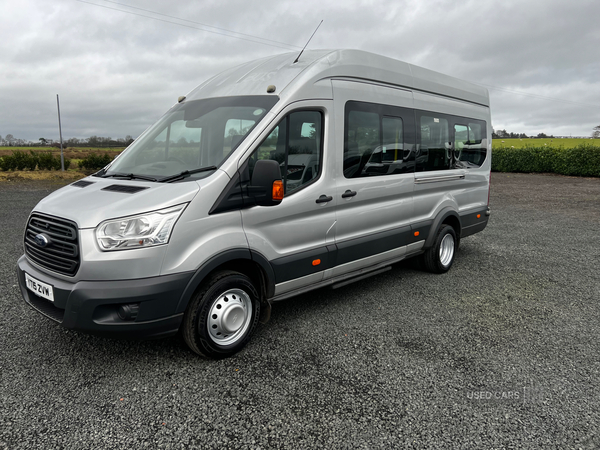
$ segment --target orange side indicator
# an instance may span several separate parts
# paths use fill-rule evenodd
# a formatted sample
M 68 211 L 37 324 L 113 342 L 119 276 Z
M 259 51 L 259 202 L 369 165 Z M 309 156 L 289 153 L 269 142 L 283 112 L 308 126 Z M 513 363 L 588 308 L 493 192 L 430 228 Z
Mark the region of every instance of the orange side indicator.
M 284 195 L 283 181 L 281 180 L 277 180 L 273 182 L 272 189 L 272 199 L 281 201 L 283 199 Z
M 416 237 L 420 235 L 420 232 L 419 231 L 415 231 L 414 234 L 415 238 Z
M 481 214 L 478 214 L 477 217 L 478 220 L 481 216 Z
M 312 261 L 312 265 L 315 266 L 320 265 L 321 261 L 320 259 L 317 259 Z

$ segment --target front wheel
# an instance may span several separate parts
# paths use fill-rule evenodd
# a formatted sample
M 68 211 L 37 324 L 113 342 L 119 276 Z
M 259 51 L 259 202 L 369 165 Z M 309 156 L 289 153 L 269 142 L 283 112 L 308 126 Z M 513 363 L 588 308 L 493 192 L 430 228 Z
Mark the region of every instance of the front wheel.
M 232 271 L 223 271 L 210 276 L 191 300 L 185 314 L 182 326 L 182 332 L 184 339 L 191 350 L 201 355 L 210 357 L 221 358 L 233 355 L 244 347 L 249 340 L 257 325 L 260 313 L 260 300 L 256 290 L 251 280 L 243 274 Z
M 458 246 L 457 243 L 456 233 L 453 227 L 449 225 L 442 225 L 439 230 L 435 240 L 434 245 L 421 255 L 423 265 L 430 272 L 439 274 L 447 272 L 450 268 L 454 260 L 456 250 Z

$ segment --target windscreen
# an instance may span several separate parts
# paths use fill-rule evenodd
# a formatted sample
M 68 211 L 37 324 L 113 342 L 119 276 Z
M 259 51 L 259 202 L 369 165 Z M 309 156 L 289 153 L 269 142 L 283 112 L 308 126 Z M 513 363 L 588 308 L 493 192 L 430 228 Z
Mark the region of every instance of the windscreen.
M 279 99 L 275 96 L 240 96 L 203 99 L 182 103 L 175 106 L 126 150 L 109 168 L 106 174 L 129 174 L 149 176 L 158 180 L 184 172 L 212 166 L 219 167 L 239 145 L 245 137 L 263 118 Z M 195 173 L 193 179 L 208 176 L 212 171 Z

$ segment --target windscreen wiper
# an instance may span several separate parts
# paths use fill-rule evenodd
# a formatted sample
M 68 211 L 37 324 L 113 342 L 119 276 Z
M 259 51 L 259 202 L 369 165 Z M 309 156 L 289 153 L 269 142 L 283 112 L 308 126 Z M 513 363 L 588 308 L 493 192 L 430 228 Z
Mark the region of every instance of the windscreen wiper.
M 186 170 L 174 175 L 163 178 L 158 181 L 160 182 L 170 182 L 179 180 L 187 177 L 193 174 L 217 169 L 217 167 L 213 165 L 214 166 L 209 166 L 195 169 L 191 170 Z
M 112 173 L 114 174 L 102 175 L 100 176 L 103 178 L 108 178 L 112 177 L 119 178 L 124 178 L 132 180 L 133 179 L 138 179 L 150 181 L 154 182 L 158 181 L 156 178 L 148 176 L 142 175 L 133 174 L 133 173 L 128 174 L 116 173 Z

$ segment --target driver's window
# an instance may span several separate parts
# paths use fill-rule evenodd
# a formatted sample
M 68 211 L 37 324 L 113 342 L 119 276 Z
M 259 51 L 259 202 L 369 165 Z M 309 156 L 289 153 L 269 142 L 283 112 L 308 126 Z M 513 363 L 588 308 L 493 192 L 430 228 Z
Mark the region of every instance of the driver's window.
M 277 125 L 255 151 L 250 158 L 249 165 L 250 177 L 252 173 L 257 160 L 274 160 L 279 163 L 286 196 L 301 189 L 319 176 L 321 170 L 322 148 L 322 114 L 317 111 L 298 111 L 288 115 L 282 120 Z

